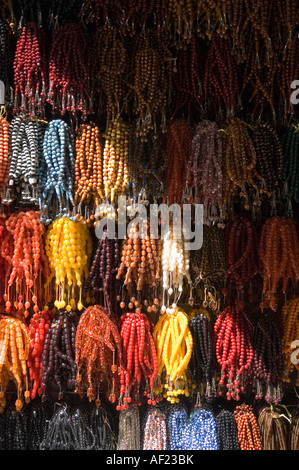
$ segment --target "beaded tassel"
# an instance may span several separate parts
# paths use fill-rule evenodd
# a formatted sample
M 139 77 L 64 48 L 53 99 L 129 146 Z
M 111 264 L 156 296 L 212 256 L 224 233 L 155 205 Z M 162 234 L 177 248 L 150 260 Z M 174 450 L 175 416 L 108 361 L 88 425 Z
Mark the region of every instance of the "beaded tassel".
M 88 278 L 89 274 L 89 262 L 92 250 L 92 246 L 91 235 L 87 226 L 81 222 L 72 220 L 66 217 L 61 217 L 53 221 L 47 229 L 45 245 L 50 267 L 50 274 L 47 280 L 47 287 L 51 286 L 52 279 L 55 279 L 56 292 L 55 295 L 55 307 L 69 311 L 76 308 L 79 310 L 83 310 L 82 293 L 84 280 Z
M 177 403 L 179 400 L 178 396 L 181 395 L 189 396 L 189 390 L 190 380 L 188 374 L 188 367 L 191 357 L 193 345 L 193 338 L 188 326 L 188 317 L 181 309 L 177 308 L 170 312 L 168 311 L 161 316 L 155 326 L 153 336 L 156 347 L 158 360 L 158 374 L 154 391 L 158 398 L 162 396 L 172 403 Z
M 82 398 L 87 390 L 87 395 L 90 401 L 96 400 L 98 407 L 100 403 L 99 396 L 99 390 L 103 391 L 107 390 L 109 400 L 113 403 L 117 400 L 118 390 L 117 372 L 121 373 L 123 363 L 122 359 L 121 338 L 116 325 L 109 317 L 106 313 L 103 307 L 95 305 L 87 308 L 80 317 L 76 331 L 75 352 L 75 359 L 77 367 L 76 387 L 76 391 Z
M 25 322 L 15 318 L 9 317 L 3 317 L 0 321 L 0 339 L 2 346 L 0 357 L 0 410 L 2 413 L 6 405 L 6 392 L 11 381 L 15 384 L 17 391 L 17 399 L 15 402 L 15 407 L 17 411 L 21 411 L 24 405 L 24 400 L 27 404 L 30 400 L 29 381 L 27 366 L 26 362 L 28 358 L 30 340 L 28 328 Z
M 148 412 L 144 430 L 143 435 L 143 450 L 167 450 L 167 437 L 166 422 L 166 418 L 163 412 L 155 407 L 151 407 Z
M 47 222 L 51 221 L 52 217 L 62 214 L 69 214 L 73 208 L 74 202 L 73 190 L 74 188 L 74 166 L 75 164 L 73 138 L 69 126 L 63 120 L 57 119 L 50 122 L 44 136 L 42 158 L 40 165 L 39 180 L 39 203 L 43 216 Z

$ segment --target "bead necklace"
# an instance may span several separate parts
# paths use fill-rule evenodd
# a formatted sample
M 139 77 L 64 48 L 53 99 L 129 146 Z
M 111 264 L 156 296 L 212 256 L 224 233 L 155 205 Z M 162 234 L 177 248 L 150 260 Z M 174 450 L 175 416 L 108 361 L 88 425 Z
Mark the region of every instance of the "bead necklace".
M 239 95 L 238 75 L 235 61 L 231 51 L 232 45 L 229 38 L 224 38 L 215 33 L 212 38 L 209 47 L 205 64 L 204 78 L 203 83 L 203 92 L 207 103 L 210 103 L 216 115 L 221 112 L 226 116 L 233 116 L 237 107 Z
M 237 425 L 234 416 L 233 412 L 226 410 L 221 410 L 219 414 L 215 418 L 216 425 L 217 439 L 219 450 L 240 450 L 238 438 Z
M 156 404 L 156 400 L 153 395 L 154 383 L 157 373 L 157 353 L 153 338 L 153 334 L 154 326 L 151 320 L 144 314 L 136 311 L 125 313 L 120 317 L 119 328 L 120 334 L 123 365 L 123 370 L 120 371 L 120 395 L 119 402 L 117 406 L 117 410 L 123 410 L 128 408 L 129 404 L 136 405 L 141 405 L 141 399 L 140 394 L 142 390 L 147 397 L 148 404 Z
M 157 130 L 147 133 L 147 140 L 137 137 L 136 128 L 136 124 L 130 126 L 130 142 L 131 148 L 129 154 L 129 168 L 130 172 L 129 187 L 134 194 L 149 194 L 154 198 L 158 199 L 164 196 L 164 180 L 163 176 L 167 165 L 167 161 L 163 144 L 163 133 L 161 130 Z
M 147 414 L 145 427 L 143 435 L 143 450 L 167 450 L 167 441 L 166 418 L 162 411 L 155 407 L 151 407 L 148 411 Z
M 286 45 L 282 55 L 283 55 L 278 73 L 279 82 L 282 99 L 281 109 L 283 110 L 283 115 L 285 123 L 289 122 L 289 117 L 295 114 L 295 107 L 292 102 L 291 97 L 291 92 L 290 85 L 294 79 L 294 77 L 298 77 L 298 63 L 297 59 L 299 51 L 298 44 L 298 37 L 294 33 L 295 27 L 291 33 L 291 29 L 289 29 L 289 38 L 288 38 L 290 42 L 289 46 Z M 281 17 L 282 19 L 286 16 L 282 15 Z M 283 10 L 283 4 L 282 7 Z
M 76 387 L 76 391 L 82 398 L 86 392 L 90 401 L 95 400 L 97 405 L 100 406 L 99 394 L 99 390 L 105 387 L 110 401 L 114 403 L 117 397 L 116 378 L 122 367 L 122 362 L 121 339 L 116 324 L 109 317 L 103 308 L 98 305 L 88 307 L 81 315 L 76 330 L 75 355 L 75 359 L 77 367 Z
M 48 423 L 51 417 L 50 411 L 46 405 L 42 403 L 40 399 L 35 399 L 30 402 L 30 405 L 28 410 L 27 433 L 27 446 L 28 450 L 40 450 L 40 446 L 46 432 Z
M 134 306 L 138 309 L 136 312 L 140 312 L 142 307 L 141 298 L 141 293 L 143 298 L 143 303 L 148 313 L 157 311 L 159 300 L 156 293 L 160 276 L 159 254 L 160 254 L 159 240 L 150 237 L 150 232 L 149 221 L 144 221 L 143 226 L 134 224 L 131 225 L 127 238 L 123 241 L 121 256 L 121 262 L 117 272 L 116 279 L 124 278 L 123 285 L 127 291 L 122 290 L 122 296 L 120 306 L 123 309 L 127 307 L 131 310 Z M 126 297 L 129 299 L 126 304 Z
M 17 391 L 17 399 L 15 402 L 15 407 L 16 411 L 21 411 L 25 403 L 30 402 L 29 380 L 27 366 L 26 362 L 28 358 L 30 340 L 28 328 L 24 321 L 10 317 L 2 317 L 0 321 L 0 338 L 2 346 L 0 357 L 0 408 L 2 413 L 6 405 L 6 393 L 11 380 L 15 384 Z
M 298 237 L 295 224 L 292 220 L 285 217 L 274 216 L 266 220 L 263 225 L 261 231 L 259 245 L 259 256 L 262 264 L 263 292 L 263 298 L 261 304 L 261 308 L 266 308 L 268 305 L 272 310 L 276 310 L 278 305 L 278 290 L 281 283 L 282 293 L 286 294 L 289 283 L 296 287 L 299 276 L 299 267 L 298 263 L 299 257 L 299 246 Z
M 181 236 L 174 232 L 173 226 L 164 236 L 163 241 L 161 257 L 162 269 L 162 283 L 163 295 L 161 313 L 163 314 L 170 305 L 174 308 L 176 307 L 183 291 L 184 281 L 186 280 L 190 288 L 189 302 L 192 303 L 192 283 L 189 270 L 190 262 L 190 252 L 185 249 L 185 243 L 183 231 L 181 231 Z
M 47 221 L 52 218 L 52 212 L 58 215 L 63 212 L 70 213 L 74 203 L 73 194 L 75 160 L 73 138 L 69 127 L 63 120 L 57 119 L 50 122 L 44 136 L 43 147 L 42 160 L 40 164 L 39 185 L 39 203 L 44 216 Z
M 110 122 L 105 138 L 105 143 L 103 153 L 103 176 L 104 192 L 105 198 L 113 202 L 119 194 L 121 194 L 126 190 L 128 183 L 128 162 L 129 144 L 128 140 L 129 136 L 129 130 L 127 124 L 120 118 Z
M 159 34 L 152 33 L 148 35 L 140 35 L 134 43 L 133 61 L 132 68 L 132 82 L 131 86 L 134 93 L 134 100 L 136 103 L 134 111 L 136 112 L 138 122 L 136 128 L 138 136 L 146 140 L 148 133 L 160 127 L 164 132 L 166 129 L 166 113 L 168 102 L 168 87 L 171 71 L 171 55 L 166 42 Z
M 52 279 L 55 279 L 55 307 L 59 309 L 65 309 L 68 311 L 77 308 L 79 311 L 83 309 L 82 296 L 82 292 L 84 281 L 89 275 L 89 264 L 92 252 L 92 243 L 90 231 L 86 224 L 81 222 L 72 220 L 67 217 L 60 217 L 53 221 L 49 226 L 47 230 L 45 244 L 46 252 L 49 260 L 50 272 L 47 281 L 47 286 L 50 286 Z
M 42 156 L 43 142 L 46 130 L 47 122 L 39 120 L 34 120 L 17 116 L 12 119 L 10 126 L 10 133 L 11 149 L 9 175 L 9 186 L 10 202 L 17 198 L 22 204 L 37 204 L 38 200 L 39 176 L 39 168 Z
M 33 306 L 33 311 L 38 313 L 39 309 L 38 303 L 45 301 L 46 292 L 43 286 L 44 281 L 49 273 L 49 268 L 44 245 L 44 235 L 45 229 L 44 225 L 40 223 L 40 213 L 33 211 L 20 211 L 12 214 L 7 220 L 6 223 L 7 234 L 2 243 L 1 248 L 1 256 L 8 262 L 6 274 L 5 293 L 3 297 L 5 301 L 6 312 L 10 314 L 12 307 L 20 314 L 25 316 L 25 319 L 29 314 L 29 309 Z
M 191 152 L 192 144 L 192 130 L 190 124 L 186 121 L 182 119 L 173 120 L 167 127 L 166 136 L 166 146 L 165 150 L 167 162 L 167 167 L 164 175 L 164 179 L 170 204 L 176 203 L 180 204 L 182 200 L 182 194 L 185 189 L 186 179 L 187 167 Z
M 46 40 L 46 35 L 43 27 L 34 22 L 29 22 L 23 27 L 20 35 L 17 41 L 16 50 L 13 67 L 14 67 L 14 113 L 21 113 L 31 117 L 44 117 L 45 110 L 46 96 L 48 85 L 48 78 Z
M 12 406 L 8 407 L 5 413 L 5 439 L 4 437 L 5 445 L 5 450 L 27 450 L 27 444 L 28 440 L 27 433 L 27 425 L 28 415 L 27 408 L 24 407 L 22 410 L 17 410 Z
M 289 382 L 293 381 L 293 375 L 297 385 L 299 382 L 299 366 L 292 359 L 292 354 L 295 352 L 292 348 L 292 343 L 298 340 L 299 329 L 298 324 L 299 326 L 299 298 L 295 297 L 294 299 L 286 301 L 282 308 L 282 313 L 281 317 L 282 323 L 282 345 L 285 368 L 284 373 L 283 380 Z
M 249 209 L 249 198 L 248 191 L 253 188 L 257 189 L 257 183 L 256 162 L 257 158 L 255 149 L 252 140 L 244 122 L 235 117 L 225 129 L 224 136 L 225 141 L 224 170 L 224 193 L 227 198 L 231 195 L 233 195 L 238 192 L 245 201 L 245 209 Z
M 180 403 L 181 404 L 176 404 L 172 405 L 169 414 L 167 422 L 167 428 L 169 436 L 169 450 L 181 450 L 182 440 L 183 433 L 188 421 L 188 413 L 186 407 Z
M 98 303 L 106 308 L 110 315 L 111 315 L 117 311 L 117 303 L 118 297 L 116 294 L 118 283 L 116 279 L 116 274 L 119 267 L 119 243 L 117 238 L 112 239 L 108 238 L 108 234 L 104 231 L 102 238 L 98 240 L 97 246 L 94 253 L 90 268 L 89 275 L 84 284 L 83 291 L 85 298 L 87 304 L 93 303 Z
M 194 132 L 186 180 L 188 189 L 191 192 L 190 197 L 194 203 L 204 204 L 204 223 L 207 224 L 217 221 L 220 216 L 220 211 L 222 204 L 222 168 L 223 148 L 221 135 L 216 123 L 205 120 L 196 125 Z
M 0 199 L 4 200 L 5 192 L 8 182 L 9 178 L 9 168 L 11 163 L 9 157 L 9 129 L 10 125 L 6 118 L 4 114 L 1 109 L 0 120 Z
M 256 228 L 253 221 L 246 217 L 238 216 L 232 221 L 227 223 L 225 233 L 226 243 L 227 265 L 225 276 L 225 287 L 223 291 L 226 299 L 230 304 L 232 295 L 234 299 L 237 293 L 237 301 L 242 309 L 245 304 L 245 300 L 253 301 L 253 297 L 251 284 L 259 270 L 259 264 L 257 256 L 258 248 L 258 240 Z
M 91 408 L 88 414 L 88 421 L 89 427 L 93 434 L 95 439 L 94 450 L 116 450 L 117 442 L 117 438 L 113 424 L 113 422 L 107 409 L 102 401 L 101 407 L 97 407 L 94 403 L 91 404 Z
M 277 191 L 277 187 L 281 182 L 283 166 L 283 155 L 282 146 L 278 135 L 275 129 L 267 123 L 263 122 L 257 123 L 252 132 L 252 137 L 257 157 L 257 171 L 262 179 L 262 187 L 260 191 L 262 194 L 266 194 L 266 196 L 271 197 Z
M 193 341 L 192 335 L 188 325 L 188 318 L 185 312 L 176 307 L 166 311 L 159 319 L 154 328 L 153 336 L 156 348 L 158 361 L 157 378 L 154 391 L 157 396 L 162 396 L 172 403 L 177 403 L 179 400 L 178 395 L 190 396 L 189 387 L 190 381 L 188 371 L 188 366 L 192 355 Z
M 262 450 L 266 451 L 273 450 L 288 450 L 288 437 L 290 429 L 289 424 L 284 415 L 281 414 L 281 408 L 274 406 L 268 407 L 266 406 L 261 409 L 258 414 L 258 424 L 260 429 L 262 448 Z
M 280 16 L 275 10 L 277 4 L 262 1 L 254 2 L 250 0 L 245 0 L 245 15 L 248 30 L 244 40 L 248 42 L 243 44 L 246 59 L 244 62 L 242 77 L 242 89 L 241 93 L 248 94 L 248 99 L 254 103 L 253 114 L 260 118 L 266 113 L 271 113 L 275 120 L 275 101 L 274 103 L 275 81 L 277 79 L 278 59 L 274 45 L 278 43 L 280 32 L 276 20 Z M 271 23 L 272 31 L 269 28 Z
M 69 390 L 74 391 L 76 382 L 75 342 L 77 321 L 75 312 L 59 311 L 53 318 L 45 338 L 42 356 L 42 381 L 41 385 L 42 391 L 42 399 L 44 403 L 49 397 L 50 392 L 54 391 L 58 393 L 58 400 L 62 399 L 65 392 Z
M 234 414 L 237 425 L 240 450 L 262 450 L 261 436 L 259 427 L 258 422 L 250 405 L 243 404 L 235 408 Z
M 51 312 L 44 310 L 43 311 L 34 313 L 30 319 L 29 324 L 30 346 L 28 356 L 27 365 L 29 372 L 29 376 L 31 383 L 30 397 L 33 399 L 37 396 L 42 395 L 42 357 L 45 338 L 52 320 Z
M 247 383 L 251 378 L 251 369 L 254 353 L 252 342 L 252 335 L 251 326 L 244 312 L 233 306 L 228 306 L 218 317 L 214 326 L 214 330 L 216 345 L 216 358 L 221 369 L 221 376 L 219 382 L 219 395 L 225 393 L 227 401 L 228 399 L 240 400 L 240 393 L 244 392 Z
M 11 78 L 13 67 L 13 63 L 12 56 L 13 58 L 12 49 L 12 28 L 4 18 L 5 18 L 4 14 L 1 14 L 0 23 L 0 75 L 0 79 L 3 83 L 5 87 L 5 95 L 6 101 L 10 102 L 10 92 Z M 3 4 L 1 4 L 1 9 L 3 8 Z
M 183 450 L 218 450 L 218 446 L 215 419 L 212 413 L 206 409 L 202 408 L 196 409 L 191 413 L 186 426 L 183 431 L 182 435 L 181 448 Z
M 193 348 L 189 368 L 193 382 L 197 388 L 197 393 L 209 400 L 216 396 L 215 379 L 215 374 L 214 339 L 212 333 L 212 327 L 209 319 L 204 313 L 197 313 L 190 321 L 189 326 L 193 340 Z
M 297 158 L 298 154 L 299 142 L 299 124 L 291 124 L 286 130 L 283 136 L 282 144 L 284 157 L 283 176 L 284 187 L 283 190 L 283 194 L 286 199 L 292 203 L 299 203 L 299 190 L 298 192 L 299 184 L 298 160 Z M 289 214 L 292 216 L 292 212 Z
M 93 60 L 91 73 L 93 105 L 95 110 L 98 108 L 98 114 L 105 111 L 106 117 L 106 122 L 112 121 L 118 117 L 126 105 L 126 101 L 129 95 L 128 80 L 128 69 L 130 65 L 130 58 L 126 39 L 123 36 L 118 29 L 112 29 L 97 31 L 94 41 L 92 56 Z
M 87 418 L 81 409 L 76 407 L 72 408 L 65 403 L 62 403 L 56 410 L 50 420 L 43 440 L 41 444 L 41 450 L 93 450 L 95 439 L 93 434 L 87 424 Z
M 119 432 L 118 437 L 117 450 L 140 450 L 141 446 L 140 425 L 140 420 L 139 407 L 131 405 L 126 409 L 121 410 L 119 414 Z
M 195 251 L 190 258 L 190 271 L 193 283 L 193 285 L 197 285 L 202 279 L 209 281 L 213 284 L 217 284 L 220 279 L 222 285 L 222 279 L 226 269 L 225 258 L 225 254 L 224 231 L 219 227 L 215 225 L 204 225 L 203 230 L 203 244 L 200 250 Z
M 179 113 L 185 112 L 187 116 L 191 116 L 193 112 L 201 112 L 203 107 L 203 95 L 202 90 L 203 72 L 199 58 L 203 55 L 199 42 L 196 35 L 192 35 L 190 43 L 183 48 L 177 51 L 177 56 L 175 60 L 174 72 L 172 76 L 173 83 L 172 114 L 173 119 L 177 118 Z
M 253 341 L 254 355 L 252 367 L 253 369 L 253 374 L 256 390 L 255 398 L 258 399 L 264 398 L 267 402 L 274 403 L 278 403 L 282 400 L 283 394 L 281 387 L 281 379 L 283 375 L 283 357 L 281 341 L 277 319 L 270 314 L 264 313 L 259 314 L 259 318 L 255 327 Z
M 81 116 L 84 120 L 91 111 L 89 83 L 90 53 L 90 47 L 87 35 L 81 24 L 74 23 L 70 23 L 58 27 L 54 32 L 50 49 L 49 66 L 49 90 L 47 96 L 47 101 L 51 104 L 53 113 L 58 113 L 63 116 L 68 113 L 72 116 Z
M 101 199 L 103 199 L 102 163 L 102 148 L 100 132 L 99 128 L 95 124 L 84 124 L 79 127 L 76 137 L 76 149 L 75 172 L 75 204 L 85 204 L 91 207 L 98 206 Z

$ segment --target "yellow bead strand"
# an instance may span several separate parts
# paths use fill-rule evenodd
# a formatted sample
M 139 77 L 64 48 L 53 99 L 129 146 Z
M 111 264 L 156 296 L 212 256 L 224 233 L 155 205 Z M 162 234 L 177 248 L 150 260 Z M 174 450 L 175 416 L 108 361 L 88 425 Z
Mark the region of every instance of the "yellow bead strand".
M 188 317 L 184 311 L 176 307 L 167 310 L 159 319 L 154 329 L 153 336 L 156 347 L 158 360 L 158 377 L 154 391 L 157 395 L 161 395 L 173 404 L 179 401 L 178 395 L 189 396 L 189 391 L 190 381 L 188 375 L 188 365 L 191 358 L 193 346 L 193 339 L 188 325 L 189 323 Z
M 55 277 L 56 293 L 55 307 L 59 309 L 66 308 L 67 312 L 73 309 L 83 310 L 83 305 L 81 299 L 82 286 L 84 281 L 89 275 L 89 264 L 92 252 L 92 239 L 87 225 L 81 222 L 72 220 L 66 217 L 62 217 L 53 221 L 49 227 L 46 236 L 46 252 L 50 263 L 51 274 L 47 282 L 48 285 Z

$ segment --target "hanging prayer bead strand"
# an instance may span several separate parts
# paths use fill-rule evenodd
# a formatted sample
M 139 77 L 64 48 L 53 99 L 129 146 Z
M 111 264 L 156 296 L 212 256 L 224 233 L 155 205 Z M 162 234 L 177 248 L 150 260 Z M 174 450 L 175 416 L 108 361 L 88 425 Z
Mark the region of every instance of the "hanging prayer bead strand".
M 118 395 L 117 373 L 120 373 L 122 366 L 122 360 L 121 339 L 116 325 L 101 306 L 97 305 L 86 308 L 80 317 L 76 331 L 76 336 L 75 349 L 76 347 L 75 359 L 77 366 L 76 391 L 82 398 L 86 392 L 90 401 L 95 400 L 98 407 L 100 403 L 99 396 L 99 391 L 104 391 L 107 389 L 108 398 L 112 403 L 116 402 Z
M 138 225 L 132 223 L 126 241 L 125 239 L 122 246 L 121 261 L 117 272 L 116 279 L 123 279 L 124 286 L 126 290 L 123 294 L 120 305 L 122 309 L 125 308 L 125 301 L 127 296 L 129 304 L 135 305 L 139 310 L 142 306 L 140 302 L 136 305 L 135 300 L 139 301 L 142 293 L 143 301 L 147 300 L 147 313 L 156 312 L 159 303 L 159 299 L 156 293 L 160 276 L 160 250 L 159 241 L 151 237 L 149 221 L 148 220 Z
M 45 113 L 45 107 L 48 84 L 48 70 L 47 66 L 48 62 L 46 46 L 47 39 L 43 27 L 34 22 L 28 22 L 22 29 L 21 33 L 17 41 L 14 62 L 14 112 L 24 114 L 31 117 L 38 117 L 43 118 Z
M 240 393 L 244 392 L 248 383 L 252 377 L 252 373 L 251 369 L 254 353 L 252 342 L 252 326 L 249 322 L 244 312 L 232 306 L 228 306 L 218 317 L 214 326 L 216 358 L 220 367 L 219 395 L 225 394 L 227 400 L 233 399 L 240 400 Z
M 9 179 L 9 169 L 10 165 L 9 152 L 10 148 L 9 133 L 10 124 L 7 120 L 4 114 L 1 113 L 0 118 L 0 199 L 4 199 L 5 194 Z
M 77 373 L 75 358 L 75 343 L 77 320 L 75 312 L 59 311 L 53 318 L 45 338 L 42 356 L 42 380 L 41 384 L 42 392 L 42 402 L 47 401 L 53 392 L 57 394 L 58 400 L 61 400 L 66 392 L 75 390 L 76 382 L 76 371 Z
M 155 407 L 151 407 L 148 411 L 147 416 L 145 427 L 143 435 L 143 450 L 167 450 L 167 440 L 166 417 L 162 411 Z
M 47 230 L 45 244 L 46 252 L 49 260 L 50 272 L 47 281 L 47 287 L 54 278 L 56 290 L 55 295 L 55 305 L 58 309 L 62 309 L 66 308 L 67 312 L 77 307 L 79 311 L 83 309 L 82 294 L 84 280 L 88 278 L 89 274 L 89 264 L 92 252 L 92 243 L 90 231 L 86 224 L 81 222 L 72 220 L 67 217 L 60 217 L 53 221 L 49 226 Z
M 257 189 L 258 177 L 256 170 L 256 162 L 257 158 L 255 149 L 251 138 L 245 124 L 238 118 L 234 118 L 231 122 L 225 129 L 225 137 L 224 174 L 224 193 L 227 198 L 232 195 L 238 192 L 245 202 L 244 206 L 248 211 L 249 207 L 249 189 Z
M 189 396 L 190 392 L 189 390 L 190 382 L 188 371 L 188 365 L 191 359 L 193 344 L 193 340 L 191 332 L 188 325 L 188 318 L 185 312 L 178 308 L 172 308 L 171 311 L 166 311 L 159 319 L 154 328 L 153 336 L 156 347 L 158 360 L 157 379 L 154 392 L 158 397 L 162 396 L 172 403 L 177 403 L 179 400 L 178 396 L 181 395 Z
M 220 210 L 222 206 L 222 191 L 223 177 L 222 173 L 223 161 L 223 145 L 221 135 L 216 123 L 205 120 L 196 125 L 193 136 L 190 158 L 188 162 L 188 167 L 186 181 L 187 185 L 186 192 L 186 197 L 191 199 L 195 203 L 204 204 L 204 223 L 206 224 L 217 221 L 220 217 Z
M 264 398 L 268 403 L 279 403 L 283 397 L 283 393 L 281 380 L 283 376 L 284 365 L 282 347 L 280 333 L 277 319 L 272 315 L 270 310 L 270 313 L 266 312 L 260 313 L 258 320 L 255 326 L 253 340 L 254 356 L 252 365 L 256 399 Z
M 119 414 L 119 430 L 117 446 L 117 450 L 140 450 L 141 446 L 140 425 L 140 420 L 139 407 L 130 405 L 129 408 L 121 410 Z
M 63 116 L 68 113 L 72 116 L 81 116 L 84 120 L 90 112 L 91 114 L 89 80 L 90 56 L 90 47 L 87 35 L 80 23 L 70 23 L 58 27 L 54 32 L 51 44 L 49 60 L 49 90 L 47 96 L 47 100 L 52 106 L 53 113 L 58 113 Z
M 259 411 L 258 416 L 258 424 L 260 429 L 262 449 L 265 451 L 274 450 L 288 450 L 289 446 L 288 447 L 289 424 L 284 414 L 282 414 L 282 410 L 274 405 L 270 407 L 264 407 Z
M 42 363 L 43 345 L 44 347 L 45 338 L 51 323 L 52 317 L 51 312 L 44 310 L 40 312 L 35 312 L 31 318 L 29 324 L 30 346 L 27 363 L 31 385 L 30 395 L 32 399 L 42 395 Z
M 40 164 L 39 183 L 39 204 L 44 217 L 48 222 L 53 216 L 53 214 L 70 213 L 73 207 L 74 201 L 74 182 L 75 152 L 73 138 L 71 131 L 67 123 L 59 119 L 50 122 L 45 133 L 43 144 L 42 160 Z
M 210 43 L 205 64 L 205 68 L 203 84 L 203 91 L 205 96 L 205 100 L 210 103 L 216 114 L 221 113 L 225 116 L 233 116 L 238 105 L 239 91 L 237 68 L 231 51 L 232 45 L 229 38 L 224 38 L 217 34 L 214 34 Z
M 99 128 L 94 124 L 82 124 L 78 130 L 76 137 L 76 149 L 75 172 L 75 203 L 76 205 L 84 203 L 91 208 L 98 205 L 103 196 L 102 165 L 102 146 L 100 132 Z
M 47 125 L 46 121 L 24 118 L 17 116 L 12 119 L 10 126 L 11 153 L 10 157 L 9 180 L 9 193 L 11 202 L 16 199 L 23 204 L 37 204 L 38 200 L 39 180 L 39 171 L 42 157 L 43 143 Z
M 253 301 L 253 296 L 251 292 L 251 284 L 256 276 L 259 272 L 259 261 L 257 256 L 258 248 L 258 239 L 256 227 L 249 218 L 237 216 L 233 221 L 227 223 L 225 232 L 226 242 L 227 265 L 223 292 L 225 293 L 227 302 L 231 302 L 230 295 L 234 298 L 237 296 L 236 302 L 243 308 L 246 300 Z
M 128 174 L 129 134 L 129 130 L 127 124 L 120 118 L 110 122 L 105 138 L 105 143 L 103 153 L 103 176 L 104 192 L 105 198 L 113 202 L 119 194 L 121 194 L 126 190 L 128 183 Z
M 236 407 L 234 414 L 237 425 L 240 450 L 262 450 L 262 446 L 260 430 L 259 428 L 257 419 L 253 411 L 252 407 L 246 404 L 241 405 Z
M 191 359 L 189 364 L 189 368 L 194 385 L 196 385 L 197 389 L 198 398 L 203 398 L 210 400 L 216 396 L 215 358 L 214 351 L 214 340 L 212 332 L 212 326 L 208 317 L 202 313 L 197 313 L 190 321 L 189 326 L 193 340 L 193 347 Z
M 10 313 L 13 308 L 26 318 L 29 314 L 29 310 L 33 305 L 33 311 L 36 312 L 40 309 L 38 303 L 44 302 L 46 294 L 43 283 L 49 274 L 49 266 L 45 251 L 44 240 L 45 227 L 40 221 L 40 213 L 33 211 L 19 211 L 11 215 L 6 222 L 7 234 L 1 245 L 1 255 L 7 262 L 9 266 L 6 273 L 7 279 L 5 289 L 5 298 L 6 312 Z
M 118 283 L 116 276 L 120 263 L 120 257 L 119 242 L 116 235 L 114 239 L 108 237 L 107 231 L 104 231 L 102 237 L 98 241 L 92 260 L 88 278 L 84 284 L 83 291 L 87 304 L 94 303 L 98 303 L 105 306 L 110 315 L 114 314 L 117 310 L 117 303 L 118 297 L 116 294 L 118 291 Z
M 238 438 L 237 425 L 234 416 L 233 412 L 226 410 L 221 410 L 219 414 L 215 417 L 216 426 L 217 438 L 219 450 L 240 450 Z
M 15 402 L 15 407 L 16 411 L 21 411 L 24 405 L 24 402 L 28 403 L 30 399 L 29 380 L 27 366 L 26 362 L 28 358 L 30 341 L 28 328 L 24 321 L 10 317 L 3 317 L 0 321 L 0 337 L 2 346 L 0 360 L 0 409 L 2 413 L 6 405 L 6 393 L 10 382 L 14 382 L 17 390 L 17 399 Z
M 298 237 L 295 225 L 293 221 L 285 217 L 274 216 L 266 220 L 262 226 L 259 243 L 259 255 L 262 265 L 262 269 L 261 273 L 263 280 L 263 296 L 261 304 L 262 309 L 268 306 L 273 310 L 276 310 L 278 306 L 278 296 L 279 288 L 281 288 L 283 294 L 286 294 L 289 285 L 296 286 L 298 282 L 299 274 L 298 258 L 299 248 Z
M 284 157 L 283 168 L 283 195 L 288 202 L 290 207 L 287 207 L 290 216 L 293 216 L 292 203 L 299 203 L 298 180 L 298 167 L 297 160 L 299 144 L 299 124 L 291 124 L 286 130 L 283 136 L 282 143 L 283 153 Z
M 182 200 L 182 194 L 185 189 L 187 166 L 190 158 L 192 142 L 192 130 L 190 124 L 186 121 L 182 119 L 173 120 L 167 127 L 166 134 L 166 151 L 167 167 L 164 176 L 165 183 L 170 204 L 176 203 L 180 204 Z
M 128 408 L 129 404 L 136 405 L 141 405 L 141 395 L 142 391 L 147 397 L 148 404 L 156 405 L 156 400 L 153 395 L 154 383 L 157 373 L 157 353 L 153 338 L 153 334 L 154 326 L 151 320 L 144 314 L 138 312 L 136 307 L 135 312 L 129 312 L 122 315 L 120 319 L 119 329 L 120 331 L 123 365 L 124 370 L 120 372 L 120 395 L 119 402 L 117 406 L 117 410 L 123 410 Z

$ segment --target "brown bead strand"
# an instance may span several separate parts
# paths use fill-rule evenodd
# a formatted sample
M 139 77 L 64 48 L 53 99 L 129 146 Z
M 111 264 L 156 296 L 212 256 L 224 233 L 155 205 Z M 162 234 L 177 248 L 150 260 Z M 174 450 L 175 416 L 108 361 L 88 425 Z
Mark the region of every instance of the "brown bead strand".
M 82 124 L 78 130 L 76 137 L 76 149 L 75 172 L 75 203 L 76 205 L 84 203 L 90 207 L 91 209 L 96 207 L 103 198 L 103 186 L 102 163 L 102 145 L 100 131 L 98 127 L 93 123 L 91 124 Z

